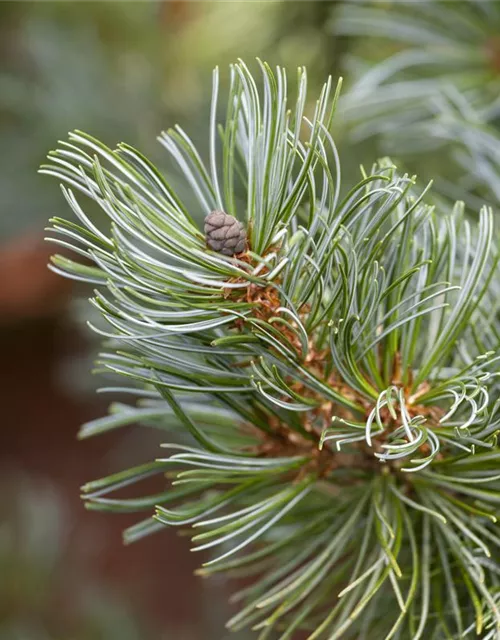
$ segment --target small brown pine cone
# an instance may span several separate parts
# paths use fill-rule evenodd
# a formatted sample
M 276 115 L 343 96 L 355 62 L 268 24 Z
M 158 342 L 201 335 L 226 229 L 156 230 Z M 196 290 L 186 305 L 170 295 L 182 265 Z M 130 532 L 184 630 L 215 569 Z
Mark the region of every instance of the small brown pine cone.
M 234 217 L 220 210 L 214 210 L 206 216 L 204 228 L 207 245 L 213 250 L 228 256 L 240 253 L 245 249 L 246 243 L 246 231 L 244 225 Z

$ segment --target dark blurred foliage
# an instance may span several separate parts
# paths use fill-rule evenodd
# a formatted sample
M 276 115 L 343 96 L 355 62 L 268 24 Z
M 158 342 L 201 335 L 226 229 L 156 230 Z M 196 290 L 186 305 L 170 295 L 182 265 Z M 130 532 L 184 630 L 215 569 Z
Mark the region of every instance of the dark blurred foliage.
M 370 162 L 374 157 L 389 155 L 398 167 L 418 176 L 422 185 L 433 179 L 434 198 L 438 192 L 446 205 L 452 205 L 457 199 L 465 202 L 471 215 L 475 215 L 485 202 L 495 205 L 500 201 L 500 38 L 500 2 L 496 0 L 423 0 L 416 2 L 401 0 L 356 0 L 337 3 L 326 29 L 347 41 L 348 49 L 343 59 L 343 69 L 349 84 L 341 99 L 341 116 L 350 141 L 348 157 L 356 156 L 360 162 Z
M 92 545 L 87 531 L 72 531 L 66 507 L 56 489 L 44 479 L 28 478 L 18 473 L 5 477 L 0 488 L 0 621 L 0 639 L 15 640 L 55 638 L 73 638 L 77 640 L 97 640 L 101 638 L 119 638 L 125 640 L 139 640 L 145 636 L 145 630 L 140 628 L 132 613 L 132 608 L 111 589 L 92 579 L 88 570 L 88 552 Z

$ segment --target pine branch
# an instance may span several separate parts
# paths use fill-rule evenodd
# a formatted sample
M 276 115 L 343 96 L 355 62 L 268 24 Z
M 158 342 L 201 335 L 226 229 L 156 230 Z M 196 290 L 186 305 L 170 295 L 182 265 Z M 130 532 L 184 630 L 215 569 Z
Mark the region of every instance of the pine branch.
M 108 327 L 94 329 L 111 342 L 98 367 L 129 379 L 128 393 L 137 394 L 137 405 L 114 404 L 109 415 L 82 427 L 84 438 L 135 423 L 167 430 L 173 440 L 153 462 L 85 485 L 84 493 L 90 509 L 156 512 L 124 533 L 129 542 L 167 526 L 189 527 L 195 549 L 214 553 L 199 572 L 253 577 L 235 597 L 243 608 L 228 624 L 232 630 L 252 626 L 264 637 L 291 638 L 299 627 L 308 631 L 310 640 L 324 638 L 464 637 L 472 628 L 492 639 L 499 633 L 497 506 L 500 500 L 498 433 L 498 257 L 491 210 L 484 207 L 475 222 L 468 221 L 459 202 L 452 211 L 435 209 L 428 188 L 420 190 L 414 177 L 400 174 L 388 159 L 376 163 L 348 192 L 341 189 L 339 156 L 329 131 L 339 93 L 328 80 L 314 105 L 307 102 L 305 70 L 299 70 L 297 102 L 288 105 L 286 72 L 260 64 L 262 91 L 242 61 L 232 66 L 225 124 L 217 125 L 218 76 L 216 71 L 208 130 L 210 156 L 206 162 L 179 126 L 159 137 L 183 175 L 197 205 L 185 203 L 166 178 L 137 151 L 122 143 L 115 151 L 84 133 L 73 132 L 41 170 L 58 178 L 77 221 L 52 220 L 52 239 L 74 250 L 76 260 L 54 256 L 54 271 L 98 285 L 92 300 Z M 212 249 L 224 246 L 224 233 L 209 245 L 194 219 L 218 209 L 243 222 L 248 240 L 243 251 L 230 256 Z M 166 478 L 161 493 L 130 499 L 113 498 L 113 492 L 150 476 Z M 99 226 L 80 204 L 87 199 L 99 205 L 108 221 Z M 233 221 L 223 218 L 218 228 L 235 229 Z

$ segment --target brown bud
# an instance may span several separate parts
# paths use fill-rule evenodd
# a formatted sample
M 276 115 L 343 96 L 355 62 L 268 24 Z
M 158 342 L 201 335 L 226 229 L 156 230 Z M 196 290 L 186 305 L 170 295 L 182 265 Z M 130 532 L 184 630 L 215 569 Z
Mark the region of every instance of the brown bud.
M 228 256 L 240 253 L 245 249 L 246 243 L 246 231 L 243 224 L 234 217 L 220 210 L 214 210 L 206 216 L 204 227 L 207 245 L 213 250 Z

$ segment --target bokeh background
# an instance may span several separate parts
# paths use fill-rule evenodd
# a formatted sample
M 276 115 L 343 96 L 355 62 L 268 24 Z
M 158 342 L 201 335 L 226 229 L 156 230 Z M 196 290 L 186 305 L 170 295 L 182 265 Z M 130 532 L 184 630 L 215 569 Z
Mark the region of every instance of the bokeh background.
M 372 2 L 378 14 L 360 18 L 348 13 L 350 2 L 273 0 L 235 1 L 75 2 L 0 2 L 0 396 L 0 640 L 224 640 L 224 620 L 231 614 L 227 585 L 214 579 L 207 583 L 192 575 L 200 559 L 190 554 L 187 539 L 170 530 L 125 549 L 120 532 L 134 519 L 85 511 L 78 494 L 82 483 L 155 457 L 159 437 L 130 430 L 79 443 L 76 437 L 79 425 L 106 412 L 110 399 L 96 393 L 99 382 L 89 373 L 99 346 L 85 325 L 87 290 L 55 276 L 45 268 L 52 248 L 43 240 L 47 218 L 69 214 L 56 183 L 36 172 L 48 151 L 73 128 L 83 129 L 112 145 L 123 140 L 137 147 L 162 167 L 164 159 L 155 135 L 178 122 L 204 150 L 212 67 L 219 64 L 223 86 L 229 63 L 240 57 L 251 64 L 255 57 L 290 68 L 292 81 L 297 65 L 308 66 L 311 101 L 328 74 L 345 76 L 347 99 L 334 131 L 342 156 L 344 185 L 357 178 L 359 165 L 390 151 L 412 170 L 435 174 L 442 199 L 462 195 L 471 206 L 484 196 L 496 204 L 500 191 L 497 171 L 500 80 L 500 5 L 492 0 L 482 18 L 468 11 L 475 2 L 443 3 L 465 8 L 464 18 L 454 23 L 460 34 L 428 13 L 432 29 L 441 29 L 443 40 L 432 66 L 412 67 L 408 77 L 381 88 L 382 76 L 363 81 L 368 68 L 408 47 L 420 55 L 432 47 L 432 40 L 419 39 L 411 14 L 405 28 L 384 34 L 380 24 L 398 24 L 397 2 Z M 471 98 L 492 150 L 486 159 L 472 154 L 473 136 L 459 153 L 450 155 L 446 146 L 468 127 L 453 90 L 440 102 L 427 97 L 445 84 Z M 469 75 L 464 88 L 453 79 L 465 68 Z M 455 129 L 443 127 L 443 108 L 448 116 Z M 242 633 L 231 637 L 244 640 L 253 636 Z M 467 41 L 465 25 L 474 25 Z M 471 87 L 485 99 L 478 103 Z

